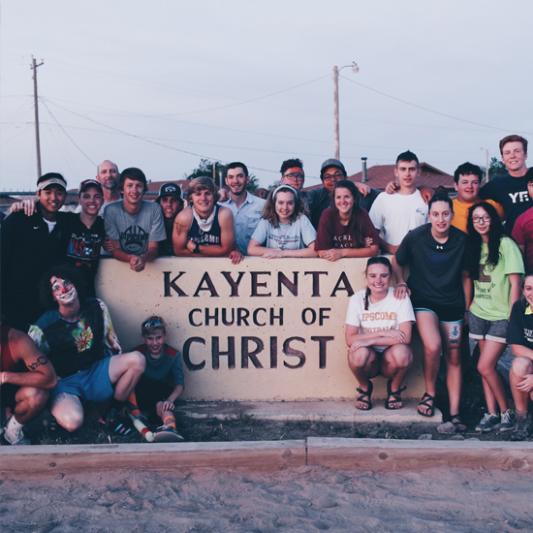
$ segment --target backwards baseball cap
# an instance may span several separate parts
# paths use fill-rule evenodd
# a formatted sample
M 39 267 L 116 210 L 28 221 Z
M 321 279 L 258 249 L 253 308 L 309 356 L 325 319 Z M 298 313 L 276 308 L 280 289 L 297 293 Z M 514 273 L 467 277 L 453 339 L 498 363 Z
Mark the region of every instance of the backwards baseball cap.
M 95 179 L 91 178 L 89 179 L 83 180 L 80 184 L 79 188 L 79 192 L 80 194 L 84 192 L 91 187 L 97 188 L 102 195 L 103 193 L 102 185 Z
M 53 173 L 47 173 L 39 177 L 37 181 L 37 191 L 40 191 L 50 186 L 55 185 L 59 186 L 66 190 L 67 182 L 61 174 L 51 172 Z
M 321 166 L 321 171 L 320 173 L 321 179 L 324 172 L 327 168 L 333 167 L 337 168 L 342 171 L 345 176 L 348 175 L 344 166 L 339 160 L 335 159 L 327 159 L 327 160 L 323 162 Z
M 159 195 L 156 199 L 157 202 L 159 202 L 161 198 L 167 196 L 171 196 L 177 199 L 181 199 L 181 190 L 179 186 L 174 183 L 170 182 L 162 185 L 159 191 Z

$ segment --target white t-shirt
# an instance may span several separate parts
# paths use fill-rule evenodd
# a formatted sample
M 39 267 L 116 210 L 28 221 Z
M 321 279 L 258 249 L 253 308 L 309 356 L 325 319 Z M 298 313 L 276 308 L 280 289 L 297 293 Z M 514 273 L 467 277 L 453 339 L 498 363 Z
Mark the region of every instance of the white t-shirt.
M 417 189 L 415 192 L 409 195 L 405 195 L 397 193 L 393 194 L 388 194 L 384 192 L 378 195 L 371 208 L 369 214 L 371 220 L 375 227 L 380 233 L 381 238 L 390 245 L 399 245 L 408 232 L 426 223 L 428 219 L 428 207 Z
M 398 330 L 401 323 L 406 322 L 415 322 L 415 317 L 412 305 L 409 298 L 399 299 L 394 297 L 394 288 L 389 288 L 387 296 L 379 302 L 373 303 L 369 300 L 368 310 L 365 310 L 364 304 L 366 289 L 360 290 L 350 297 L 346 317 L 345 324 L 358 327 L 361 333 L 370 333 L 391 330 Z M 380 350 L 387 348 L 382 346 L 373 347 Z
M 250 239 L 255 241 L 260 245 L 270 249 L 293 250 L 301 249 L 307 247 L 316 240 L 316 231 L 309 220 L 305 215 L 300 215 L 292 224 L 281 224 L 275 228 L 270 222 L 263 218 L 259 222 Z

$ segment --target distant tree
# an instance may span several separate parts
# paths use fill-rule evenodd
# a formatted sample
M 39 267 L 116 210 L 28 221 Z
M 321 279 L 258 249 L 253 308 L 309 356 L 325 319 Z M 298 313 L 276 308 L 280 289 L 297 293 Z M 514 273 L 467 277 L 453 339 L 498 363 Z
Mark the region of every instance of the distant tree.
M 218 161 L 213 162 L 207 159 L 202 158 L 198 166 L 193 169 L 192 172 L 186 175 L 186 179 L 190 180 L 200 176 L 208 176 L 214 179 L 215 182 L 218 187 L 224 187 L 224 178 L 226 171 L 226 166 Z M 258 182 L 257 178 L 254 174 L 250 173 L 250 180 L 247 189 L 252 193 L 258 186 Z
M 505 174 L 507 173 L 505 166 L 502 161 L 497 158 L 498 157 L 493 156 L 490 160 L 489 169 L 489 179 L 491 179 L 495 176 Z

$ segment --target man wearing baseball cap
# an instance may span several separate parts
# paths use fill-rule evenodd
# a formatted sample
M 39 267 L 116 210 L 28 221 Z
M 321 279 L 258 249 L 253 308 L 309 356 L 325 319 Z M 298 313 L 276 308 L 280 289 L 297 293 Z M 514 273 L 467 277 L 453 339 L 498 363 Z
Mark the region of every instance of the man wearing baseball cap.
M 5 323 L 22 331 L 26 331 L 30 323 L 40 316 L 43 310 L 39 304 L 38 287 L 41 276 L 54 264 L 64 262 L 66 254 L 66 246 L 70 235 L 69 220 L 65 213 L 58 212 L 66 200 L 66 181 L 61 174 L 52 172 L 42 175 L 37 182 L 37 202 L 35 214 L 27 216 L 22 212 L 13 213 L 4 220 L 0 229 L 1 251 L 1 288 L 2 310 Z
M 179 212 L 183 209 L 184 205 L 181 195 L 181 191 L 180 186 L 172 182 L 163 184 L 160 188 L 159 195 L 155 200 L 161 207 L 166 234 L 166 239 L 159 242 L 159 256 L 173 256 L 172 236 L 174 219 Z
M 335 184 L 342 179 L 346 179 L 347 173 L 345 168 L 342 162 L 336 159 L 328 159 L 322 163 L 321 168 L 320 177 L 322 181 L 322 187 L 311 191 L 309 199 L 310 218 L 314 227 L 318 229 L 318 224 L 322 213 L 325 209 L 333 205 L 333 193 L 335 188 Z M 361 194 L 360 207 L 368 210 L 378 193 L 363 183 L 355 182 L 355 184 Z

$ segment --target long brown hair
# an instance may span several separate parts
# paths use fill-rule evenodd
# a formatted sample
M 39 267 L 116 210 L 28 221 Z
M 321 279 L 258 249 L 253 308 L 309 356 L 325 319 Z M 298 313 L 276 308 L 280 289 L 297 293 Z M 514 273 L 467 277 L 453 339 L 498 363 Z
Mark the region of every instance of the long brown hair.
M 291 192 L 294 197 L 294 201 L 295 205 L 294 210 L 289 219 L 290 224 L 294 223 L 304 211 L 303 201 L 297 191 L 292 187 L 288 185 L 281 185 L 271 190 L 269 193 L 263 209 L 262 218 L 266 219 L 274 227 L 279 227 L 279 218 L 275 210 L 275 203 L 276 197 L 279 192 Z

